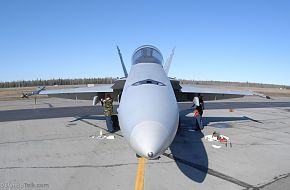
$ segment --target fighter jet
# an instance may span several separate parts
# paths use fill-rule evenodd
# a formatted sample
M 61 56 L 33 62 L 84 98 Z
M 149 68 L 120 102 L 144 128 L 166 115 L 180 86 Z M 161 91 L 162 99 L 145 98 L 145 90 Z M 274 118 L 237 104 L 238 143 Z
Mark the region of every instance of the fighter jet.
M 178 102 L 193 101 L 198 95 L 202 95 L 204 100 L 214 100 L 255 95 L 265 97 L 264 95 L 249 91 L 238 91 L 207 88 L 201 88 L 192 86 L 182 85 L 177 79 L 167 77 L 174 53 L 174 49 L 164 65 L 163 64 L 163 57 L 159 49 L 151 45 L 144 45 L 136 49 L 132 56 L 132 66 L 128 75 L 119 48 L 118 51 L 121 61 L 125 77 L 118 80 L 113 84 L 103 85 L 93 87 L 65 89 L 61 90 L 49 90 L 41 91 L 40 94 L 46 94 L 49 96 L 76 99 L 87 99 L 92 100 L 94 105 L 107 93 L 111 94 L 115 101 L 119 101 L 118 116 L 120 128 L 122 133 L 129 145 L 135 152 L 139 156 L 151 159 L 159 157 L 169 146 L 172 142 L 176 134 L 179 122 L 179 113 Z
M 45 89 L 45 87 L 38 87 L 36 91 L 28 92 L 22 92 L 22 96 L 21 94 L 20 98 L 29 98 L 29 96 L 35 95 L 40 93 L 41 91 Z

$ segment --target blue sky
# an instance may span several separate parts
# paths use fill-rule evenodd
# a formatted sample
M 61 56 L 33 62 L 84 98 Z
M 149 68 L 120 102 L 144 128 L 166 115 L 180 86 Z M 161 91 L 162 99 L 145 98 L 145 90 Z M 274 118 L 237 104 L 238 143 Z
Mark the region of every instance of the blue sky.
M 108 76 L 119 77 L 123 76 L 122 70 L 117 52 L 116 45 L 120 47 L 128 70 L 130 69 L 131 55 L 138 46 L 145 44 L 152 44 L 159 48 L 163 54 L 165 60 L 169 55 L 172 48 L 176 46 L 176 50 L 171 69 L 169 73 L 171 77 L 199 80 L 212 80 L 269 83 L 290 85 L 290 0 L 191 0 L 175 1 L 161 0 L 157 1 L 151 0 L 142 1 L 132 0 L 108 0 L 104 1 L 90 0 L 0 0 L 0 81 L 24 80 L 62 78 L 104 77 Z

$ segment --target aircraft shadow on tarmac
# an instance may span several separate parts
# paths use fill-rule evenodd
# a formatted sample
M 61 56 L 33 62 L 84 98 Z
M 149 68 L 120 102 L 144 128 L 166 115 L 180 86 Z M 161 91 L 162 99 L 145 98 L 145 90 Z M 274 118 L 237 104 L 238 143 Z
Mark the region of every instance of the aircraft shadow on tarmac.
M 242 121 L 249 120 L 257 122 L 261 122 L 256 120 L 255 120 L 251 118 L 245 116 L 235 117 L 208 117 L 204 116 L 202 119 L 204 127 L 210 124 L 211 123 L 216 122 L 220 122 L 237 121 Z M 193 113 L 193 109 L 187 109 L 182 111 L 181 110 L 180 114 L 182 122 L 182 125 L 185 125 L 186 128 L 189 128 L 194 130 L 195 126 L 193 126 L 195 122 L 195 120 L 192 114 L 192 116 L 186 116 L 191 113 Z
M 95 115 L 84 115 L 82 116 L 75 117 L 75 119 L 69 122 L 71 122 L 72 123 L 78 121 L 86 121 L 86 123 L 91 124 L 89 125 L 94 126 L 100 128 L 100 127 L 85 120 L 106 120 L 106 117 L 105 116 Z M 115 132 L 119 131 L 120 129 L 117 115 L 112 115 L 113 127 Z M 106 131 L 107 131 L 107 129 L 103 129 Z
M 105 116 L 93 115 L 82 115 L 84 116 L 79 116 L 74 119 L 75 120 L 73 120 L 69 122 L 74 122 L 86 119 L 99 120 L 106 120 Z
M 199 183 L 203 182 L 207 174 L 208 166 L 208 157 L 205 148 L 203 144 L 202 139 L 204 137 L 203 133 L 196 128 L 194 118 L 191 118 L 184 116 L 191 112 L 189 110 L 185 110 L 180 112 L 180 126 L 174 140 L 170 146 L 172 157 L 175 161 L 179 169 L 189 178 Z M 193 129 L 190 132 L 189 129 Z
M 206 126 L 210 124 L 211 123 L 216 122 L 220 122 L 235 121 L 252 120 L 254 119 L 252 119 L 244 116 L 242 117 L 203 117 L 203 124 Z M 225 125 L 225 123 L 221 123 L 219 124 L 224 124 L 224 127 L 221 125 L 216 125 L 218 124 L 212 125 L 210 126 L 216 126 L 217 128 L 225 128 L 231 126 L 229 125 Z
M 203 182 L 207 174 L 208 166 L 208 157 L 204 146 L 201 139 L 202 139 L 204 135 L 201 131 L 194 131 L 192 132 L 188 132 L 186 133 L 182 132 L 177 134 L 174 140 L 170 146 L 171 153 L 178 167 L 186 176 L 194 181 L 201 183 Z
M 192 109 L 188 109 L 180 112 L 180 128 L 174 140 L 170 146 L 171 154 L 170 156 L 175 160 L 178 167 L 187 177 L 196 182 L 202 183 L 206 177 L 208 170 L 208 157 L 202 139 L 204 136 L 203 132 L 197 129 L 194 117 L 187 117 L 186 115 L 192 112 Z M 212 122 L 223 122 L 230 121 L 251 120 L 250 118 L 244 117 L 203 117 L 203 123 L 205 127 Z M 224 122 L 222 126 L 228 127 L 231 125 L 227 125 Z M 211 125 L 211 127 L 215 127 L 215 125 Z

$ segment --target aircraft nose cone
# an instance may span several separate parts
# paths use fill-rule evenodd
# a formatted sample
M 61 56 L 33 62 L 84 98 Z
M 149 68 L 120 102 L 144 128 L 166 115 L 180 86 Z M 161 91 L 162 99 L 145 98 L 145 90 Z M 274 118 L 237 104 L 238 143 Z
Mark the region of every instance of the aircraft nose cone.
M 153 121 L 144 121 L 146 122 L 142 122 L 135 126 L 131 134 L 130 138 L 130 142 L 131 146 L 136 152 L 138 154 L 143 157 L 152 158 L 154 158 L 160 155 L 168 145 L 168 139 L 166 139 L 168 136 L 168 132 L 164 126 L 161 123 Z

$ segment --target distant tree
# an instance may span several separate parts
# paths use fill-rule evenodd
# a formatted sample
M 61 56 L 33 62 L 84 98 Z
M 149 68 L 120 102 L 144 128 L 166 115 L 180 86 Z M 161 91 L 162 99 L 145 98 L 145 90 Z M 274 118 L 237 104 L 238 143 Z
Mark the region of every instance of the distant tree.
M 41 80 L 43 79 L 30 80 L 24 81 L 26 80 L 18 81 L 4 82 L 0 82 L 0 88 L 11 88 L 20 87 L 41 86 L 66 85 L 77 85 L 98 84 L 111 84 L 115 82 L 118 78 L 114 78 L 110 77 L 101 78 L 97 77 L 99 78 L 87 78 L 65 79 L 60 79 L 62 78 L 54 79 Z M 290 89 L 290 86 L 269 84 L 257 83 L 244 82 L 244 83 L 240 82 L 220 81 L 201 81 L 193 80 L 179 79 L 180 83 L 183 84 L 209 85 L 218 85 L 238 87 L 252 87 L 269 88 L 269 87 L 273 88 L 277 88 Z

